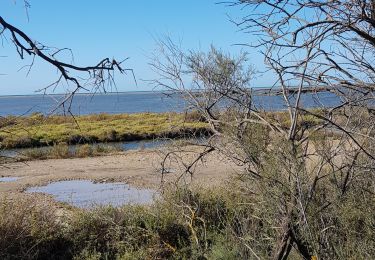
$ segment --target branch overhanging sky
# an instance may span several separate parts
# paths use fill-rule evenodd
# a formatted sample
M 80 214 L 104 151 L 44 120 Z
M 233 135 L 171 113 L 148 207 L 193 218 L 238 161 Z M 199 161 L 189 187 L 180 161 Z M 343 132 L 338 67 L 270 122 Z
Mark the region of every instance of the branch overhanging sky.
M 240 8 L 229 7 L 211 0 L 202 0 L 176 1 L 172 0 L 152 1 L 148 0 L 130 1 L 113 0 L 109 1 L 77 1 L 73 0 L 59 1 L 43 1 L 31 0 L 27 15 L 22 1 L 2 0 L 0 4 L 0 13 L 2 17 L 15 26 L 20 28 L 32 38 L 46 45 L 61 48 L 70 48 L 74 55 L 74 64 L 81 65 L 94 64 L 104 57 L 115 58 L 119 60 L 129 57 L 123 66 L 133 69 L 138 83 L 137 87 L 132 76 L 116 75 L 117 88 L 111 91 L 133 91 L 152 90 L 153 86 L 144 81 L 156 77 L 149 66 L 149 60 L 156 48 L 156 39 L 166 36 L 181 42 L 182 47 L 187 50 L 191 49 L 204 51 L 209 49 L 211 45 L 230 53 L 237 54 L 242 51 L 249 52 L 249 62 L 259 71 L 264 70 L 262 57 L 256 51 L 249 48 L 237 46 L 236 44 L 245 44 L 252 40 L 252 36 L 241 32 L 228 18 L 239 19 L 245 14 Z M 20 60 L 14 46 L 8 41 L 3 41 L 0 50 L 0 95 L 33 94 L 36 90 L 46 86 L 55 80 L 58 75 L 56 70 L 44 64 L 37 59 L 30 73 L 27 75 L 28 69 L 22 67 L 31 63 L 31 59 Z M 263 88 L 272 85 L 272 80 L 268 77 L 258 77 L 252 84 Z M 54 91 L 59 93 L 67 90 L 63 86 Z M 66 61 L 72 61 L 68 52 L 65 57 Z

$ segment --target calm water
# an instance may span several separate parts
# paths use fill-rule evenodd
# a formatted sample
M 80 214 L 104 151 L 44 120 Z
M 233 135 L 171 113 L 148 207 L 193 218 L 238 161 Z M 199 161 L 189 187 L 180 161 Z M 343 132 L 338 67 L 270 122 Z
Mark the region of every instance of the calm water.
M 84 208 L 89 208 L 95 206 L 102 206 L 106 205 L 119 206 L 127 204 L 147 204 L 152 203 L 154 196 L 156 196 L 156 191 L 149 189 L 137 189 L 124 183 L 93 183 L 92 181 L 84 180 L 73 180 L 71 181 L 62 181 L 51 183 L 45 186 L 39 187 L 35 187 L 27 189 L 26 192 L 32 193 L 36 192 L 49 194 L 54 196 L 56 200 L 68 203 L 74 206 Z
M 18 180 L 19 179 L 21 178 L 19 177 L 0 177 L 0 183 L 3 182 L 13 182 Z
M 75 96 L 72 105 L 72 112 L 77 115 L 101 113 L 108 113 L 112 114 L 119 113 L 161 112 L 173 111 L 180 112 L 186 108 L 186 103 L 180 95 L 176 94 L 168 96 L 161 92 L 129 92 L 127 93 L 120 93 L 98 94 L 94 95 L 90 94 L 80 94 Z M 0 96 L 0 116 L 13 115 L 27 115 L 36 112 L 47 114 L 55 109 L 57 105 L 64 99 L 63 95 L 32 95 L 28 96 Z M 320 93 L 315 95 L 305 94 L 302 99 L 302 104 L 307 107 L 314 107 L 321 106 L 321 103 L 327 106 L 333 106 L 339 104 L 339 98 L 330 93 Z M 255 104 L 267 110 L 278 110 L 285 109 L 285 104 L 280 96 L 259 96 L 254 99 Z M 62 113 L 61 109 L 56 112 Z
M 173 98 L 169 98 L 164 94 L 160 92 L 130 92 L 128 93 L 88 94 L 79 94 L 74 97 L 72 104 L 72 112 L 77 115 L 104 113 L 108 113 L 112 114 L 119 113 L 159 112 L 174 111 L 181 111 L 185 106 L 183 100 L 176 96 Z M 30 95 L 28 96 L 0 96 L 0 115 L 26 115 L 35 112 L 39 112 L 47 114 L 54 110 L 57 106 L 65 97 L 62 95 Z M 56 111 L 61 114 L 62 108 Z
M 146 140 L 138 141 L 107 143 L 106 146 L 112 146 L 117 149 L 123 151 L 143 149 L 148 149 L 157 148 L 162 146 L 167 145 L 173 142 L 173 140 L 167 139 L 156 139 L 154 140 Z M 26 153 L 37 149 L 44 150 L 47 152 L 52 148 L 48 146 L 44 147 L 32 148 L 19 148 L 0 150 L 0 156 L 12 158 L 22 157 L 28 154 Z M 70 145 L 69 148 L 71 152 L 75 151 L 79 145 Z M 204 139 L 196 139 L 191 141 L 199 142 Z M 99 143 L 97 144 L 93 143 L 92 146 L 103 145 Z M 0 178 L 0 182 L 3 180 Z

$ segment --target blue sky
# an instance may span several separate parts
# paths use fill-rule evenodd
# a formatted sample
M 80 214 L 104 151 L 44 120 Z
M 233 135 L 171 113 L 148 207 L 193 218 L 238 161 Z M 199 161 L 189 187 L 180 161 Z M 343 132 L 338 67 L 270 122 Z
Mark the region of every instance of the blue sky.
M 127 57 L 131 57 L 124 66 L 134 69 L 139 86 L 135 86 L 131 76 L 117 76 L 117 87 L 119 91 L 132 91 L 151 90 L 152 86 L 141 80 L 154 78 L 155 76 L 148 65 L 149 59 L 156 47 L 155 39 L 168 35 L 173 39 L 182 39 L 183 48 L 192 49 L 206 50 L 212 45 L 235 54 L 240 52 L 241 48 L 233 44 L 244 43 L 251 41 L 251 35 L 239 32 L 235 25 L 229 21 L 228 15 L 234 18 L 240 18 L 244 13 L 238 8 L 228 7 L 210 0 L 161 0 L 157 1 L 149 0 L 112 0 L 102 1 L 84 0 L 44 1 L 30 0 L 29 21 L 26 15 L 21 0 L 0 0 L 0 15 L 11 24 L 22 29 L 34 39 L 49 46 L 53 46 L 61 48 L 68 47 L 74 51 L 74 64 L 79 65 L 88 65 L 96 62 L 104 57 L 114 57 L 120 60 Z M 36 90 L 49 84 L 56 78 L 57 74 L 55 70 L 38 61 L 28 76 L 25 69 L 19 70 L 22 66 L 28 64 L 29 60 L 20 61 L 14 48 L 11 43 L 3 41 L 0 51 L 0 73 L 5 75 L 0 75 L 0 95 L 17 94 L 32 94 Z M 264 69 L 262 58 L 255 50 L 244 49 L 250 53 L 250 63 L 260 70 Z M 264 87 L 273 83 L 258 78 L 253 84 Z M 56 92 L 63 92 L 62 88 Z

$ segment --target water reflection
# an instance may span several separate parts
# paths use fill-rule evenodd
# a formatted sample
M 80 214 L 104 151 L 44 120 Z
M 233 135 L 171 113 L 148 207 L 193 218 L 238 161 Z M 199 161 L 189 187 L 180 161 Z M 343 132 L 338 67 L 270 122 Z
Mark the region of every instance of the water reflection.
M 77 207 L 84 208 L 88 208 L 96 206 L 106 206 L 104 205 L 120 206 L 128 204 L 148 204 L 152 202 L 156 192 L 150 189 L 138 189 L 130 186 L 124 183 L 96 183 L 86 180 L 73 180 L 69 181 L 62 181 L 56 182 L 40 187 L 33 187 L 26 190 L 26 192 L 32 193 L 36 192 L 49 194 L 54 196 L 57 201 L 65 202 Z
M 0 177 L 0 182 L 13 182 L 18 180 L 19 179 L 21 178 L 19 177 Z

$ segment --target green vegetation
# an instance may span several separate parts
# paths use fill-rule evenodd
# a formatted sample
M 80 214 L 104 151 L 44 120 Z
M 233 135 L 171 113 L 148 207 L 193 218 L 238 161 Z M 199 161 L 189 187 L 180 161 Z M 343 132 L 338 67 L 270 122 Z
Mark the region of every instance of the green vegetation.
M 188 134 L 193 135 L 208 134 L 207 125 L 193 114 L 187 116 L 183 114 L 173 113 L 165 113 L 161 114 L 151 113 L 144 113 L 140 114 L 117 114 L 115 115 L 103 114 L 80 116 L 74 118 L 69 116 L 54 116 L 46 117 L 41 114 L 34 114 L 29 117 L 15 117 L 11 116 L 0 119 L 0 140 L 3 148 L 21 148 L 51 145 L 61 143 L 75 144 L 80 143 L 127 141 L 150 139 L 162 137 L 181 137 Z
M 223 161 L 228 159 L 242 167 L 242 176 L 223 187 L 208 190 L 174 186 L 163 194 L 160 200 L 149 206 L 104 207 L 88 211 L 73 209 L 55 212 L 52 206 L 38 204 L 31 199 L 0 201 L 0 259 L 303 259 L 373 259 L 375 255 L 375 133 L 374 85 L 375 71 L 373 64 L 375 1 L 296 1 L 234 0 L 228 5 L 241 7 L 240 17 L 234 20 L 241 30 L 254 36 L 245 45 L 263 55 L 266 69 L 250 68 L 246 52 L 236 57 L 212 47 L 208 53 L 183 49 L 169 38 L 160 41 L 156 53 L 151 58 L 151 68 L 158 75 L 151 82 L 156 87 L 187 94 L 185 98 L 200 114 L 188 114 L 90 115 L 75 118 L 56 116 L 46 118 L 38 114 L 25 118 L 8 117 L 0 120 L 0 148 L 52 146 L 47 156 L 37 150 L 30 156 L 65 158 L 70 156 L 69 144 L 136 140 L 198 134 L 215 133 L 194 162 L 189 162 L 181 151 L 167 153 L 164 161 L 182 162 L 179 173 L 192 173 L 196 162 L 204 162 L 211 151 L 216 151 Z M 105 59 L 96 66 L 81 68 L 49 59 L 44 45 L 32 42 L 26 34 L 6 22 L 0 16 L 1 35 L 7 30 L 22 59 L 24 52 L 38 57 L 58 68 L 62 76 L 47 88 L 58 87 L 64 78 L 74 94 L 86 84 L 93 90 L 114 84 L 113 69 L 123 71 L 118 62 Z M 289 111 L 275 112 L 263 112 L 254 95 L 252 79 L 267 80 L 273 93 L 282 97 L 278 102 Z M 77 149 L 76 156 L 90 156 L 96 153 L 87 145 Z M 310 102 L 302 97 L 309 94 L 322 109 L 309 110 Z M 325 90 L 337 101 L 327 102 L 330 97 L 317 95 Z M 88 77 L 75 76 L 74 71 L 88 72 Z M 49 56 L 54 59 L 59 50 Z
M 122 208 L 104 207 L 87 211 L 74 209 L 63 217 L 56 217 L 56 213 L 50 206 L 37 204 L 30 199 L 24 201 L 0 202 L 0 259 L 160 259 L 259 259 L 269 259 L 272 255 L 273 233 L 277 232 L 272 225 L 275 209 L 271 208 L 273 204 L 266 205 L 262 208 L 251 206 L 258 202 L 245 185 L 250 184 L 245 181 L 239 182 L 235 180 L 226 188 L 216 188 L 211 190 L 197 189 L 192 190 L 184 188 L 172 189 L 165 193 L 161 199 L 151 206 L 126 206 Z M 333 205 L 330 212 L 322 219 L 308 219 L 313 229 L 318 229 L 319 222 L 324 220 L 332 223 L 331 228 L 324 231 L 326 236 L 335 241 L 335 247 L 332 251 L 331 259 L 367 259 L 374 254 L 375 243 L 373 231 L 375 227 L 374 212 L 374 204 L 367 199 L 358 197 L 353 190 L 340 205 Z M 301 259 L 296 250 L 291 250 L 290 259 Z M 324 188 L 329 188 L 330 184 L 326 183 Z M 319 236 L 315 241 L 308 241 L 319 243 Z
M 60 116 L 56 115 L 47 117 L 37 113 L 27 117 L 17 117 L 11 116 L 0 118 L 0 135 L 1 147 L 6 149 L 13 148 L 26 148 L 44 146 L 53 146 L 57 144 L 76 144 L 108 142 L 142 140 L 167 137 L 172 138 L 201 135 L 206 135 L 210 132 L 207 125 L 204 121 L 203 117 L 196 112 L 192 112 L 186 114 L 170 113 L 114 114 L 102 114 L 79 116 L 74 118 L 70 116 Z M 280 126 L 285 129 L 290 122 L 287 112 L 265 112 L 264 117 L 269 119 L 272 122 L 282 122 Z M 301 120 L 308 128 L 317 125 L 323 121 L 311 116 L 307 115 Z M 30 151 L 31 155 L 38 153 L 45 153 L 45 151 L 36 151 Z M 322 113 L 321 109 L 312 112 Z M 55 156 L 48 157 L 59 158 Z
M 371 259 L 375 255 L 374 232 L 375 225 L 374 206 L 375 133 L 374 129 L 375 115 L 366 85 L 350 85 L 348 90 L 341 89 L 342 82 L 339 74 L 334 76 L 341 84 L 332 84 L 330 88 L 341 105 L 327 104 L 313 110 L 303 99 L 306 94 L 319 102 L 319 94 L 304 92 L 306 86 L 320 85 L 315 80 L 321 77 L 321 70 L 316 70 L 315 54 L 320 52 L 320 46 L 315 44 L 320 31 L 313 34 L 307 29 L 311 41 L 307 45 L 304 39 L 300 46 L 307 54 L 306 58 L 296 60 L 291 50 L 296 42 L 285 44 L 286 39 L 293 39 L 300 31 L 288 35 L 284 17 L 279 20 L 278 27 L 274 27 L 273 18 L 279 19 L 279 13 L 298 13 L 293 5 L 281 3 L 269 8 L 269 2 L 264 0 L 265 13 L 249 19 L 259 26 L 260 35 L 266 34 L 267 25 L 280 31 L 271 31 L 269 39 L 260 42 L 272 46 L 264 53 L 266 62 L 278 77 L 274 86 L 280 86 L 281 99 L 273 99 L 287 110 L 270 112 L 264 111 L 253 90 L 248 88 L 254 75 L 248 64 L 246 55 L 233 56 L 224 51 L 213 48 L 207 52 L 195 51 L 184 52 L 179 46 L 169 39 L 160 42 L 161 49 L 152 64 L 160 76 L 155 81 L 155 85 L 167 85 L 175 91 L 186 93 L 193 107 L 200 111 L 218 138 L 210 142 L 206 151 L 216 150 L 223 156 L 243 166 L 243 180 L 245 195 L 246 212 L 230 222 L 236 223 L 231 233 L 237 240 L 235 252 L 243 252 L 241 247 L 246 247 L 248 253 L 236 258 L 249 259 Z M 264 1 L 237 1 L 257 8 Z M 289 92 L 289 86 L 296 83 L 300 86 L 298 91 Z M 198 91 L 202 94 L 197 102 L 190 94 Z M 265 21 L 266 26 L 258 22 L 260 16 L 273 21 Z M 192 79 L 186 84 L 179 84 L 181 78 Z M 225 103 L 226 113 L 222 112 L 220 101 Z M 188 172 L 192 165 L 187 164 L 184 170 Z M 295 64 L 286 58 L 290 54 Z M 271 9 L 276 10 L 273 15 L 269 15 Z M 284 35 L 277 40 L 274 35 Z M 324 79 L 324 87 L 330 80 Z M 202 152 L 199 159 L 206 155 Z M 318 5 L 312 8 L 320 9 Z

